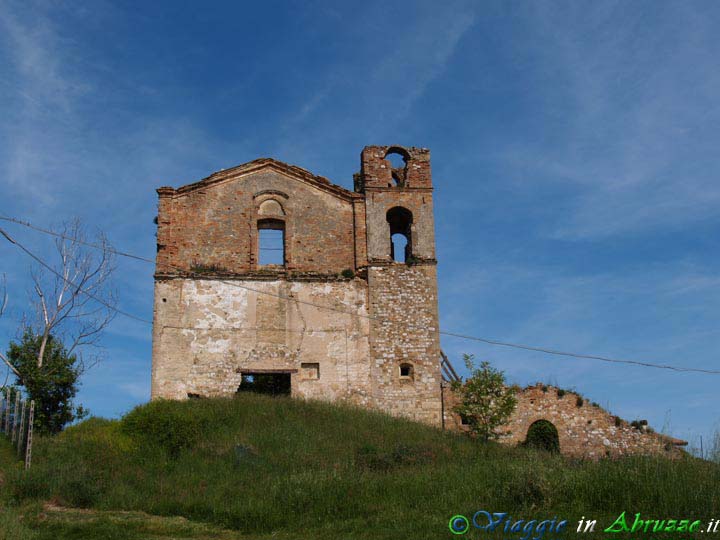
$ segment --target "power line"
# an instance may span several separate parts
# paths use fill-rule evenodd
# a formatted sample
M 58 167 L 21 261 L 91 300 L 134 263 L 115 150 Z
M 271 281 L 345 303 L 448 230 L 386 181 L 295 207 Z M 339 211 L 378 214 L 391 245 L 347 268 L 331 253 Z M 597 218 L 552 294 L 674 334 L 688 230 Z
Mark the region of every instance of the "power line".
M 154 260 L 144 257 L 116 250 L 109 246 L 103 246 L 99 244 L 84 241 L 78 238 L 72 237 L 33 225 L 29 222 L 6 216 L 0 215 L 0 220 L 13 223 L 18 224 L 36 231 L 59 238 L 75 242 L 75 243 L 101 250 L 121 256 L 154 264 Z
M 127 317 L 142 322 L 152 324 L 152 321 L 139 317 L 119 309 L 90 292 L 79 286 L 62 275 L 49 265 L 30 251 L 23 245 L 12 238 L 0 227 L 0 232 L 10 243 L 14 244 L 39 264 L 71 286 L 111 310 Z
M 600 356 L 566 352 L 539 347 L 505 342 L 455 333 L 441 331 L 440 334 L 453 337 L 481 342 L 491 345 L 509 347 L 554 355 L 596 360 L 613 363 L 628 364 L 684 372 L 697 372 L 709 374 L 720 374 L 720 370 L 708 370 L 700 368 L 689 368 L 669 365 L 657 364 L 639 361 L 617 359 Z
M 562 351 L 541 347 L 501 341 L 451 332 L 438 330 L 439 335 L 480 342 L 491 345 L 513 348 L 552 355 L 594 360 L 612 363 L 632 365 L 683 372 L 690 372 L 720 375 L 720 370 L 711 370 L 699 368 L 691 368 L 631 360 L 611 358 L 602 356 Z M 383 320 L 373 316 L 302 300 L 282 294 L 252 288 L 233 281 L 220 279 L 220 282 L 260 294 L 276 297 L 284 300 L 370 320 Z M 27 222 L 12 218 L 0 216 L 0 220 L 9 221 L 32 229 L 42 233 L 49 234 L 70 240 L 74 239 L 34 226 Z M 149 259 L 116 250 L 108 250 L 118 255 L 128 257 L 152 263 L 156 262 Z M 37 261 L 47 268 L 48 266 L 18 243 L 10 238 L 1 228 L 1 233 L 11 242 L 17 245 Z M 123 315 L 139 321 L 152 324 L 152 322 L 103 304 Z M 171 265 L 175 269 L 179 270 L 191 277 L 206 278 L 204 274 L 193 272 L 189 272 L 179 267 Z M 104 249 L 101 245 L 85 242 L 78 242 L 96 249 Z M 55 271 L 50 269 L 57 275 Z
M 0 215 L 0 220 L 20 225 L 39 232 L 59 238 L 67 240 L 96 249 L 103 250 L 110 253 L 121 256 L 150 263 L 155 265 L 156 260 L 117 250 L 109 246 L 103 246 L 99 244 L 85 241 L 77 238 L 68 236 L 51 230 L 39 227 L 28 222 L 7 216 Z M 258 247 L 262 250 L 275 251 L 283 251 L 284 247 Z

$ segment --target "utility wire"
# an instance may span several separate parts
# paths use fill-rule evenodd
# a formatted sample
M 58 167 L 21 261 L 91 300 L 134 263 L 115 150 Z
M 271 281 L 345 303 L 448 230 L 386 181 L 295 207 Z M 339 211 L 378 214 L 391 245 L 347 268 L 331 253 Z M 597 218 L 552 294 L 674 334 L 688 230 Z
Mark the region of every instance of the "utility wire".
M 659 369 L 665 369 L 680 372 L 690 372 L 720 375 L 720 370 L 714 370 L 676 366 L 639 361 L 619 359 L 600 356 L 569 352 L 540 347 L 507 342 L 445 331 L 438 331 L 439 335 L 480 342 L 491 345 L 520 349 L 552 355 L 595 360 L 611 363 L 634 365 Z M 264 294 L 285 300 L 370 320 L 383 320 L 376 317 L 329 306 L 301 300 L 286 295 L 264 291 L 243 285 L 234 281 L 219 279 L 220 282 L 260 294 Z M 47 234 L 73 240 L 60 234 L 37 227 L 18 219 L 0 216 L 0 220 L 9 221 L 32 229 Z M 104 248 L 99 245 L 86 242 L 78 242 L 96 249 L 104 249 L 121 256 L 129 257 L 151 263 L 156 262 L 149 259 L 115 250 Z M 113 307 L 80 288 L 80 290 L 109 308 L 124 316 L 146 323 L 152 324 L 152 321 L 138 317 Z M 16 241 L 9 237 L 1 228 L 0 233 L 42 265 L 63 279 L 58 273 Z M 179 270 L 192 277 L 202 278 L 207 276 L 203 274 L 194 272 L 188 272 L 178 266 L 170 265 L 175 269 Z M 74 286 L 71 282 L 67 282 Z
M 121 256 L 154 264 L 155 260 L 141 256 L 125 252 L 120 251 L 108 246 L 104 247 L 99 244 L 85 241 L 72 237 L 47 229 L 36 226 L 28 222 L 7 216 L 0 215 L 0 220 L 20 225 L 36 231 L 59 238 L 72 241 L 76 243 L 100 250 L 104 250 L 110 253 Z M 260 247 L 261 250 L 278 251 L 284 250 L 284 247 Z
M 39 264 L 71 286 L 111 310 L 127 317 L 142 322 L 152 324 L 152 321 L 139 317 L 119 309 L 96 295 L 84 289 L 62 275 L 53 268 L 31 252 L 23 245 L 12 238 L 0 227 L 0 234 L 6 238 L 11 243 L 15 245 Z
M 78 244 L 84 245 L 96 249 L 103 250 L 121 256 L 154 264 L 154 260 L 144 257 L 116 250 L 114 248 L 107 246 L 102 246 L 98 244 L 85 241 L 33 225 L 29 222 L 6 216 L 0 215 L 0 220 L 13 223 L 18 224 L 36 231 L 59 238 L 72 241 Z M 13 243 L 17 243 L 9 238 L 8 238 Z
M 509 347 L 554 355 L 596 360 L 613 363 L 628 364 L 663 369 L 667 369 L 680 372 L 697 372 L 709 374 L 720 374 L 720 370 L 708 370 L 700 368 L 689 368 L 669 365 L 657 364 L 639 361 L 617 359 L 600 356 L 577 353 L 572 353 L 539 347 L 505 342 L 450 332 L 441 331 L 440 334 L 452 337 L 475 341 L 497 346 Z

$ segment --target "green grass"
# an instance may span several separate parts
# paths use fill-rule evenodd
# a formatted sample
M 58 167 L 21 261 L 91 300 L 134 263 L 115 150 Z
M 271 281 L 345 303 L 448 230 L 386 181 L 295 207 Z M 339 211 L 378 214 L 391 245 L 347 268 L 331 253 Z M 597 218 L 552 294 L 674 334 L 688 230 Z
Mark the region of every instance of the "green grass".
M 247 538 L 314 539 L 451 538 L 447 523 L 453 514 L 473 515 L 477 510 L 504 511 L 523 519 L 566 518 L 574 529 L 580 516 L 591 517 L 607 527 L 621 511 L 640 512 L 651 518 L 679 517 L 707 520 L 720 517 L 720 466 L 690 458 L 672 462 L 662 458 L 631 458 L 615 461 L 581 462 L 526 449 L 479 443 L 464 437 L 370 411 L 336 405 L 246 394 L 227 399 L 156 402 L 137 408 L 119 422 L 91 418 L 56 437 L 36 439 L 32 469 L 27 473 L 4 462 L 5 482 L 2 491 L 9 526 L 0 513 L 0 540 L 3 527 L 21 526 L 33 538 Z M 74 509 L 70 512 L 39 510 L 43 501 Z M 479 538 L 477 530 L 465 537 Z M 18 520 L 23 511 L 30 517 Z

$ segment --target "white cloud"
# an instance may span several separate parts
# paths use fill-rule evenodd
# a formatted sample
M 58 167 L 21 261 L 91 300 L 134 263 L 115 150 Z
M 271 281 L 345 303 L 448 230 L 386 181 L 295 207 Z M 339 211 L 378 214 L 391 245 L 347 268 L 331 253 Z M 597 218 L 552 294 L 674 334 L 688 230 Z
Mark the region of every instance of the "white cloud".
M 716 98 L 720 90 L 720 76 L 716 68 L 719 51 L 715 37 L 716 25 L 712 17 L 705 17 L 699 4 L 636 4 L 606 3 L 542 4 L 534 14 L 533 25 L 544 45 L 534 75 L 548 111 L 557 111 L 547 128 L 553 143 L 523 142 L 500 158 L 521 178 L 559 183 L 575 193 L 570 211 L 548 228 L 547 233 L 558 238 L 589 238 L 680 227 L 720 216 L 720 185 L 716 182 L 718 133 L 711 127 L 720 124 L 720 108 Z

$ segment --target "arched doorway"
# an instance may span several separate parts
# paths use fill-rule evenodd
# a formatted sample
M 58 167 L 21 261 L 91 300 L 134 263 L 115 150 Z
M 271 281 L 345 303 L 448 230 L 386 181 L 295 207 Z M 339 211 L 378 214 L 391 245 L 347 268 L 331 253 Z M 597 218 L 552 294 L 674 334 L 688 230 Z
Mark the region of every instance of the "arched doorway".
M 524 444 L 526 446 L 543 450 L 553 453 L 560 453 L 559 437 L 557 429 L 554 424 L 546 420 L 538 420 L 529 426 Z

